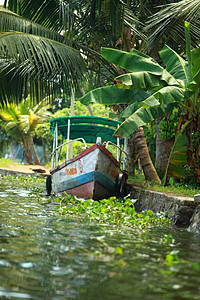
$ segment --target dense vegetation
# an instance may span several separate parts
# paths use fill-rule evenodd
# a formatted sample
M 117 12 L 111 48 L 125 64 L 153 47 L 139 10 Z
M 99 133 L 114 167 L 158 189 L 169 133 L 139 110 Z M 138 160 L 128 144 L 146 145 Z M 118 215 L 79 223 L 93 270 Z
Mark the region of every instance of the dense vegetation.
M 0 9 L 1 27 L 0 51 L 1 57 L 1 78 L 0 91 L 2 130 L 0 139 L 5 141 L 5 134 L 15 138 L 16 142 L 23 144 L 26 161 L 32 163 L 40 161 L 34 148 L 33 138 L 43 144 L 43 156 L 47 162 L 51 136 L 48 132 L 48 125 L 35 126 L 43 120 L 37 116 L 34 106 L 39 101 L 52 103 L 50 110 L 54 115 L 74 113 L 74 101 L 95 87 L 103 86 L 97 93 L 91 92 L 93 101 L 111 105 L 112 113 L 108 112 L 108 106 L 104 111 L 104 115 L 125 121 L 116 133 L 121 136 L 132 135 L 136 150 L 139 144 L 143 151 L 137 151 L 146 181 L 158 181 L 163 178 L 163 184 L 169 184 L 171 177 L 185 180 L 185 184 L 193 184 L 191 178 L 195 178 L 197 187 L 200 180 L 199 163 L 199 120 L 199 55 L 198 42 L 200 34 L 197 24 L 199 19 L 199 1 L 140 1 L 132 1 L 123 2 L 118 0 L 106 1 L 103 6 L 101 1 L 69 1 L 50 0 L 46 6 L 44 1 L 38 1 L 36 5 L 33 1 L 19 0 L 4 2 L 4 9 Z M 173 147 L 164 160 L 156 153 L 170 141 Z M 75 115 L 86 115 L 85 109 L 76 106 Z M 88 106 L 88 114 L 100 115 L 94 107 Z M 27 101 L 31 102 L 26 112 L 20 110 Z M 143 126 L 147 137 L 148 149 L 143 131 Z M 154 141 L 160 135 L 161 144 Z M 87 94 L 85 104 L 90 105 Z M 181 136 L 185 134 L 188 142 Z M 102 92 L 107 91 L 106 98 Z M 9 109 L 16 113 L 8 112 Z M 188 171 L 183 173 L 183 168 Z M 62 112 L 56 112 L 64 108 Z M 161 131 L 158 135 L 158 127 Z

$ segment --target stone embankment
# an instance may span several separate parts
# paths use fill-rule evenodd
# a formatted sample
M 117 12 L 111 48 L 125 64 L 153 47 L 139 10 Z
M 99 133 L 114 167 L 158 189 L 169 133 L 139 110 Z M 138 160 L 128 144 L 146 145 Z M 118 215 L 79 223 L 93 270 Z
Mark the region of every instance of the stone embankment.
M 146 210 L 150 210 L 156 213 L 164 213 L 170 218 L 174 225 L 181 227 L 189 228 L 188 230 L 195 233 L 200 234 L 200 195 L 196 195 L 193 197 L 181 196 L 173 195 L 169 193 L 156 192 L 151 190 L 146 190 L 142 188 L 138 187 L 133 184 L 128 183 L 129 192 L 132 198 L 137 200 L 135 204 L 136 211 L 139 212 Z

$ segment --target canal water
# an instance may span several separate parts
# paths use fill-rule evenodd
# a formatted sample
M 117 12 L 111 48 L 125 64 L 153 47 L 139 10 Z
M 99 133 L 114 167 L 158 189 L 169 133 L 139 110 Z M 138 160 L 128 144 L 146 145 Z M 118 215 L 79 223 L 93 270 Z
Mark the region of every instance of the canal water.
M 67 216 L 63 218 L 53 213 L 55 205 L 47 204 L 49 199 L 44 196 L 45 183 L 38 184 L 37 182 L 25 186 L 21 183 L 17 184 L 12 179 L 0 177 L 0 299 L 66 299 L 123 300 L 130 299 L 139 300 L 172 299 L 176 300 L 187 299 L 200 299 L 200 238 L 184 229 L 179 229 L 172 226 L 152 228 L 144 231 L 134 229 L 120 228 L 108 225 L 100 225 L 93 223 L 84 223 L 78 218 Z

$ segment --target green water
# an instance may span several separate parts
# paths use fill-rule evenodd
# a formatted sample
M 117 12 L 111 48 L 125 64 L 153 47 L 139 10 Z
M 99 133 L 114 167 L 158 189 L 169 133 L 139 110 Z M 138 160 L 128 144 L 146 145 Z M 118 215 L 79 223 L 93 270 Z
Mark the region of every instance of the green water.
M 48 200 L 40 190 L 45 190 L 44 185 L 38 190 L 32 191 L 11 180 L 5 180 L 1 176 L 0 184 L 0 299 L 107 299 L 141 299 L 145 300 L 152 299 L 200 299 L 200 270 L 199 266 L 200 260 L 200 238 L 184 229 L 178 229 L 174 227 L 164 228 L 155 228 L 144 231 L 133 230 L 106 225 L 102 226 L 92 223 L 85 223 L 78 218 L 61 218 L 52 213 L 54 205 L 46 205 Z M 166 256 L 172 251 L 178 251 L 178 258 L 171 264 L 166 264 Z M 39 187 L 36 181 L 35 186 Z

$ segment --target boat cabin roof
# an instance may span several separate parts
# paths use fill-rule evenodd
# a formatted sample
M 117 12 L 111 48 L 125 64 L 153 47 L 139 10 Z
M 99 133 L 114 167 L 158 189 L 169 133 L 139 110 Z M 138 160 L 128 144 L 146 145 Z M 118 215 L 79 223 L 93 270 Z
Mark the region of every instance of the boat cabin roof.
M 82 138 L 88 143 L 95 143 L 97 137 L 101 137 L 102 143 L 105 141 L 110 141 L 116 144 L 117 137 L 113 136 L 115 131 L 121 124 L 121 122 L 113 120 L 107 118 L 87 116 L 70 116 L 66 117 L 53 118 L 50 122 L 50 129 L 53 133 L 57 122 L 58 130 L 58 134 L 60 134 L 66 139 L 67 137 L 69 120 L 70 122 L 70 139 Z M 123 143 L 123 139 L 121 139 L 119 143 Z

